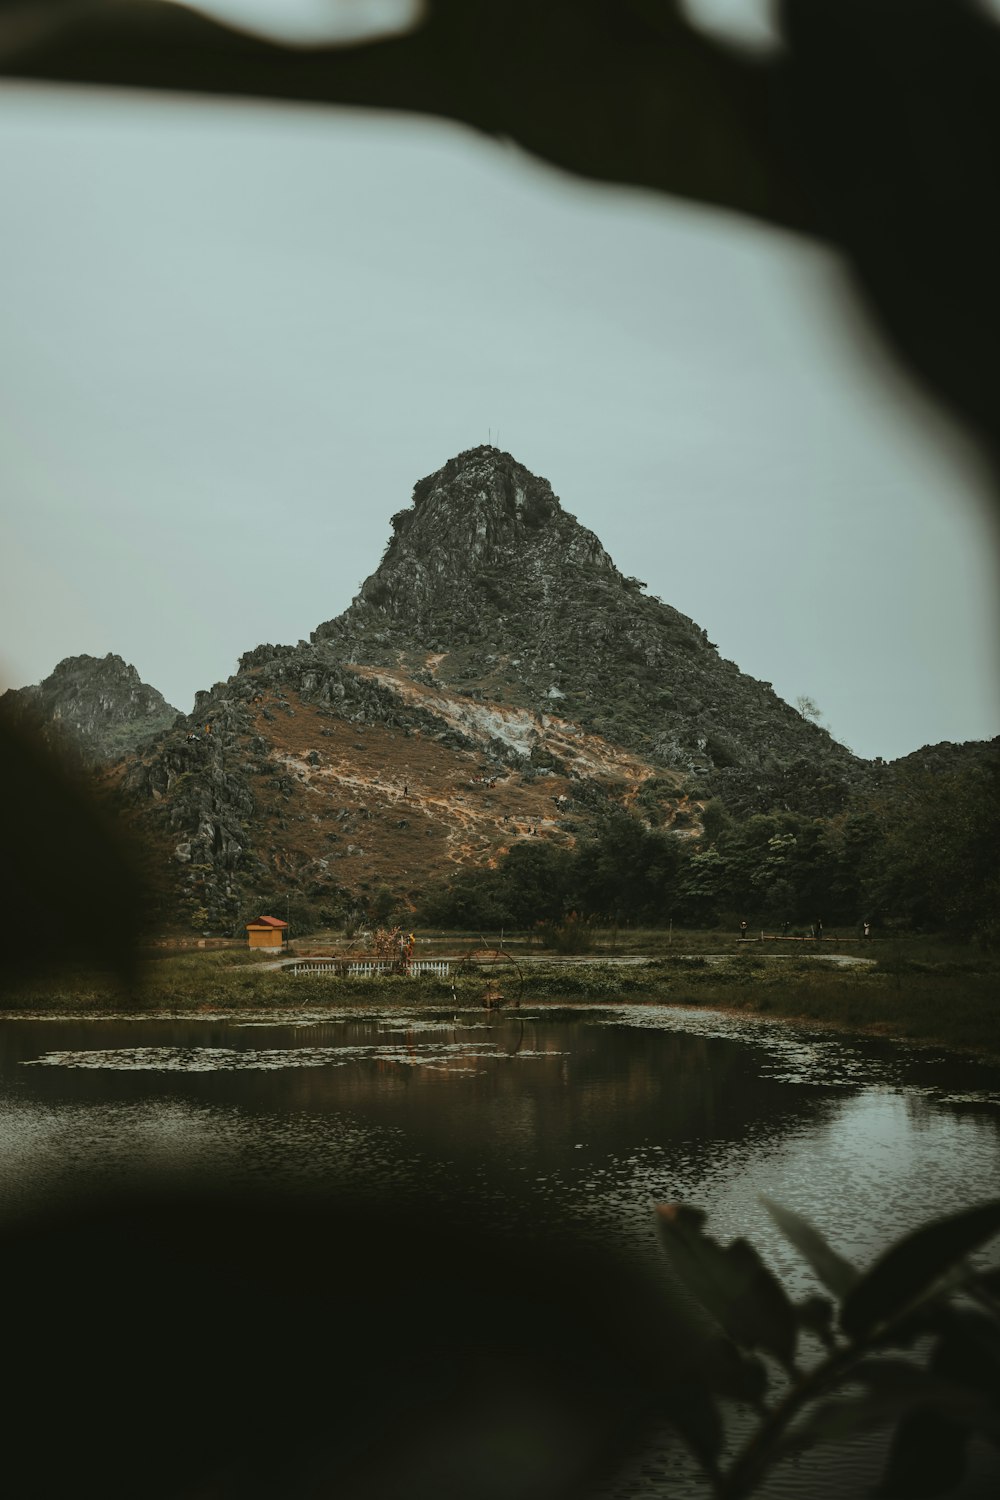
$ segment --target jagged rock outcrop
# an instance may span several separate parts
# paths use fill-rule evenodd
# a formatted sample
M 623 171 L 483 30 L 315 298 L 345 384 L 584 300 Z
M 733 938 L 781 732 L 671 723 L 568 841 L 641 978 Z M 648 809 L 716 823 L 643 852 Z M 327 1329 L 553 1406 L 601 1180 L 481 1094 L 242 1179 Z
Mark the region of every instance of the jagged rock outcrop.
M 63 659 L 40 685 L 6 691 L 0 702 L 12 717 L 30 719 L 46 737 L 72 749 L 90 763 L 111 762 L 168 727 L 178 718 L 178 713 L 156 689 L 141 681 L 137 669 L 117 655 L 110 653 L 102 658 L 83 654 Z
M 160 917 L 167 927 L 180 918 L 196 928 L 229 929 L 239 913 L 243 886 L 266 873 L 252 852 L 251 825 L 257 804 L 247 775 L 253 764 L 246 746 L 252 720 L 238 700 L 219 699 L 211 703 L 209 720 L 184 720 L 149 753 L 125 758 L 119 770 L 118 793 L 126 808 L 137 811 L 148 849 L 160 847 L 170 863 L 165 880 L 161 862 L 154 861 L 153 884 L 161 896 Z M 255 748 L 258 756 L 266 759 L 267 747 L 262 740 Z M 207 693 L 199 706 L 204 713 Z

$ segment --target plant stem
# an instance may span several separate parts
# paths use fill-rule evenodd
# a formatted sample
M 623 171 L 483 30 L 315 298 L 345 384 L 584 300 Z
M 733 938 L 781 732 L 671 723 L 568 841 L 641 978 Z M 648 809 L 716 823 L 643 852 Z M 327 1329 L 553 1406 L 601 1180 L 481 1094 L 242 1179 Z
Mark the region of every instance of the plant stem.
M 843 1346 L 793 1385 L 779 1403 L 772 1408 L 727 1469 L 717 1476 L 715 1489 L 718 1500 L 740 1500 L 751 1493 L 771 1460 L 771 1451 L 775 1443 L 791 1423 L 805 1404 L 831 1386 L 839 1383 L 846 1371 L 868 1351 L 869 1342 Z

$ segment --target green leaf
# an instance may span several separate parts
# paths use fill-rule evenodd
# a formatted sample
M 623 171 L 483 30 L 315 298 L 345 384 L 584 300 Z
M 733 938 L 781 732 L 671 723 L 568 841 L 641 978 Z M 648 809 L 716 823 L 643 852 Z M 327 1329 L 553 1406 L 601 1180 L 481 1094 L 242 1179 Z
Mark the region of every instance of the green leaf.
M 813 1334 L 829 1347 L 833 1345 L 832 1333 L 834 1310 L 834 1304 L 828 1299 L 819 1295 L 807 1297 L 794 1304 L 800 1327 Z
M 965 1473 L 967 1428 L 949 1416 L 932 1408 L 922 1408 L 910 1412 L 904 1417 L 894 1435 L 884 1472 L 877 1493 L 881 1500 L 928 1500 L 953 1490 Z
M 989 1406 L 981 1394 L 953 1381 L 941 1379 L 902 1359 L 879 1359 L 862 1362 L 847 1374 L 845 1383 L 866 1387 L 862 1394 L 838 1396 L 815 1405 L 784 1437 L 775 1450 L 775 1458 L 783 1458 L 824 1442 L 843 1442 L 863 1432 L 875 1430 L 918 1411 L 923 1417 L 932 1412 L 935 1418 L 963 1430 L 991 1426 Z
M 705 1469 L 714 1474 L 724 1439 L 724 1431 L 716 1403 L 707 1392 L 694 1382 L 681 1389 L 676 1387 L 671 1393 L 666 1408 L 666 1419 L 671 1423 Z
M 840 1300 L 847 1296 L 859 1279 L 860 1273 L 853 1265 L 831 1248 L 820 1232 L 803 1217 L 763 1195 L 759 1195 L 759 1199 L 778 1228 L 808 1263 L 824 1286 Z
M 862 1383 L 875 1395 L 883 1399 L 897 1398 L 901 1401 L 932 1406 L 955 1420 L 994 1434 L 998 1429 L 998 1418 L 985 1394 L 966 1379 L 967 1368 L 954 1359 L 942 1362 L 939 1346 L 926 1369 L 909 1359 L 883 1357 L 864 1360 L 850 1371 L 847 1381 Z M 964 1347 L 955 1339 L 955 1353 L 964 1354 Z
M 895 1245 L 859 1280 L 844 1302 L 841 1313 L 841 1326 L 849 1336 L 856 1339 L 866 1335 L 879 1324 L 890 1320 L 925 1293 L 961 1259 L 1000 1231 L 1000 1199 L 994 1199 L 975 1208 L 934 1221 L 911 1234 Z
M 994 1268 L 989 1270 L 975 1273 L 972 1286 L 973 1292 L 988 1301 L 1000 1301 L 1000 1268 Z
M 700 1351 L 700 1371 L 707 1386 L 717 1395 L 759 1406 L 763 1401 L 768 1385 L 768 1373 L 766 1365 L 756 1356 L 744 1353 L 729 1337 L 718 1335 L 705 1342 Z
M 662 1242 L 670 1265 L 679 1279 L 736 1343 L 747 1348 L 761 1348 L 775 1355 L 788 1369 L 792 1366 L 799 1327 L 794 1309 L 782 1287 L 748 1242 L 739 1238 L 725 1249 L 703 1232 L 704 1212 L 682 1204 L 663 1204 L 657 1210 Z
M 943 1319 L 944 1330 L 933 1351 L 929 1365 L 929 1372 L 939 1378 L 955 1382 L 987 1398 L 987 1408 L 983 1416 L 983 1428 L 1000 1445 L 1000 1321 L 993 1313 L 986 1314 L 973 1308 L 949 1306 Z

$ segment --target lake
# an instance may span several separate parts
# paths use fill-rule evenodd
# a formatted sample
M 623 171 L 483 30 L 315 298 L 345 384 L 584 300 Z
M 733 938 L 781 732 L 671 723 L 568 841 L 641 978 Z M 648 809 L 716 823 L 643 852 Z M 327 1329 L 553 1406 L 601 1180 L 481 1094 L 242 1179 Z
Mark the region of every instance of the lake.
M 643 1005 L 483 1014 L 369 1013 L 213 1019 L 7 1020 L 0 1023 L 0 1191 L 8 1215 L 80 1192 L 174 1171 L 224 1175 L 228 1182 L 300 1184 L 304 1190 L 345 1189 L 397 1201 L 471 1193 L 504 1225 L 575 1222 L 582 1234 L 654 1263 L 659 1255 L 650 1205 L 679 1198 L 707 1209 L 716 1238 L 750 1237 L 796 1296 L 816 1290 L 809 1274 L 773 1228 L 757 1197 L 763 1192 L 812 1219 L 844 1254 L 864 1266 L 901 1233 L 939 1212 L 962 1208 L 1000 1192 L 1000 1068 L 942 1052 L 681 1008 Z M 871 1443 L 849 1454 L 847 1475 L 831 1476 L 813 1456 L 771 1480 L 766 1496 L 847 1495 L 871 1480 Z M 636 1473 L 609 1495 L 701 1495 L 683 1456 L 667 1441 Z M 961 1493 L 971 1496 L 995 1492 L 996 1473 L 972 1478 Z

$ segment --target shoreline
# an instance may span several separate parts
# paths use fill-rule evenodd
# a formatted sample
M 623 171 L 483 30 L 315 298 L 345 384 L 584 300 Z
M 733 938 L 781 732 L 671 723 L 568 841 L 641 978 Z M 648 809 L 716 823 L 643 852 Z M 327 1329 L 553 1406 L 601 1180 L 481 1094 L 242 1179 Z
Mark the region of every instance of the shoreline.
M 22 989 L 0 1005 L 0 1019 L 113 1022 L 198 1020 L 285 1024 L 336 1019 L 346 1014 L 433 1011 L 509 1018 L 529 1008 L 586 1010 L 631 1005 L 655 1005 L 807 1026 L 833 1032 L 949 1051 L 986 1062 L 1000 1062 L 1000 1008 L 995 1000 L 998 976 L 993 964 L 926 964 L 840 963 L 834 953 L 795 960 L 744 953 L 720 959 L 714 956 L 636 957 L 628 962 L 534 960 L 520 974 L 510 967 L 454 972 L 449 977 L 388 975 L 343 978 L 322 974 L 294 974 L 247 963 L 244 955 L 198 954 L 148 969 L 140 991 L 129 996 L 108 975 L 81 975 Z M 502 991 L 505 1003 L 488 1008 L 483 1002 L 491 987 Z

